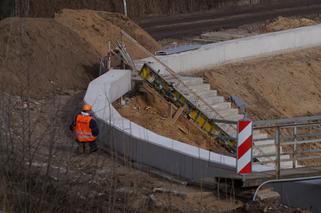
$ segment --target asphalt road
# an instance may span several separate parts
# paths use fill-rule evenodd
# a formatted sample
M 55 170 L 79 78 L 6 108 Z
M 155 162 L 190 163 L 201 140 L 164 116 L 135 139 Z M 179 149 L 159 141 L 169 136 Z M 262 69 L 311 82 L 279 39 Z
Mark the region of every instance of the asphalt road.
M 216 10 L 190 14 L 160 17 L 151 17 L 140 20 L 138 20 L 138 24 L 151 34 L 155 39 L 159 40 L 167 38 L 184 38 L 199 35 L 205 32 L 214 31 L 229 28 L 234 28 L 246 24 L 251 24 L 275 18 L 279 16 L 299 16 L 321 13 L 321 2 L 318 3 L 312 3 L 300 5 L 292 5 L 294 4 L 279 6 L 275 5 L 246 8 L 235 8 L 226 10 Z

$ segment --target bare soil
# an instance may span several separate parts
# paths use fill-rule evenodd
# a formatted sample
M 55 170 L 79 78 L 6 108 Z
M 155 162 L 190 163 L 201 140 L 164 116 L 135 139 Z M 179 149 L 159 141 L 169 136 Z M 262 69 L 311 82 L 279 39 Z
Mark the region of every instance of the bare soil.
M 55 91 L 61 92 L 66 89 L 85 89 L 90 81 L 98 76 L 99 68 L 99 59 L 107 54 L 108 41 L 114 42 L 121 40 L 120 31 L 122 29 L 127 32 L 135 38 L 143 45 L 152 52 L 158 48 L 160 45 L 138 26 L 122 15 L 102 12 L 65 10 L 57 15 L 55 19 L 33 18 L 10 18 L 0 21 L 0 90 L 5 91 L 11 94 L 37 97 L 41 97 L 49 95 Z M 133 58 L 139 58 L 144 56 L 142 52 L 135 49 L 131 42 L 125 41 L 127 45 L 128 50 Z
M 87 42 L 83 40 L 75 33 L 51 19 L 15 18 L 10 18 L 0 21 L 0 80 L 1 90 L 18 95 L 30 95 L 40 97 L 48 95 L 54 90 L 73 89 L 85 89 L 89 81 L 97 76 L 97 64 L 99 56 L 97 52 Z
M 129 101 L 127 105 L 121 106 L 119 101 L 114 103 L 114 107 L 119 111 L 122 116 L 152 131 L 164 136 L 189 144 L 202 148 L 213 151 L 217 153 L 222 153 L 227 154 L 228 152 L 219 144 L 211 138 L 196 127 L 193 123 L 188 121 L 182 114 L 175 123 L 170 115 L 170 106 L 167 101 L 159 97 L 155 92 L 147 97 L 140 95 L 132 97 Z M 172 118 L 175 112 L 175 109 L 173 109 Z
M 291 117 L 318 115 L 321 113 L 321 75 L 320 71 L 321 65 L 321 48 L 317 47 L 279 55 L 226 65 L 202 73 L 209 81 L 212 87 L 218 90 L 226 98 L 232 95 L 240 96 L 247 103 L 247 110 L 250 118 L 256 120 L 275 119 Z M 298 146 L 297 149 L 310 150 L 319 148 L 321 144 L 304 144 Z M 311 166 L 320 166 L 321 160 L 306 160 L 299 163 Z M 292 151 L 292 147 L 285 146 L 283 150 Z M 306 154 L 311 156 L 314 154 Z
M 280 16 L 280 17 L 277 18 L 270 23 L 265 26 L 267 32 L 272 32 L 290 29 L 306 26 L 313 25 L 317 24 L 317 22 L 311 19 L 305 18 L 293 18 L 295 17 L 289 18 Z
M 156 176 L 152 169 L 127 161 L 111 152 L 102 141 L 98 141 L 99 152 L 88 154 L 88 146 L 86 154 L 75 151 L 77 146 L 73 141 L 73 137 L 68 128 L 73 114 L 79 111 L 84 91 L 74 91 L 68 90 L 65 94 L 52 96 L 45 99 L 31 99 L 26 100 L 18 96 L 11 96 L 0 93 L 0 128 L 11 129 L 6 135 L 0 134 L 1 141 L 0 148 L 0 166 L 1 170 L 0 177 L 1 182 L 0 191 L 0 209 L 6 212 L 25 212 L 24 208 L 30 208 L 34 212 L 145 212 L 227 212 L 242 208 L 243 203 L 231 196 L 224 198 L 225 194 L 221 194 L 197 187 L 189 186 L 184 182 L 163 174 L 166 178 Z
M 147 57 L 145 54 L 129 41 L 121 35 L 121 30 L 126 32 L 135 39 L 147 49 L 153 52 L 157 50 L 160 46 L 149 34 L 144 31 L 137 25 L 128 18 L 121 14 L 98 11 L 86 10 L 74 10 L 64 9 L 55 15 L 55 20 L 75 32 L 83 39 L 92 45 L 99 53 L 102 56 L 106 55 L 108 50 L 108 42 L 111 41 L 113 46 L 114 42 L 123 40 L 125 43 L 128 51 L 135 59 Z
M 268 57 L 237 63 L 221 66 L 211 70 L 203 72 L 203 75 L 207 77 L 212 87 L 218 89 L 219 92 L 226 97 L 233 95 L 240 96 L 247 104 L 247 110 L 253 119 L 267 119 L 298 116 L 313 115 L 320 114 L 321 110 L 320 106 L 321 102 L 321 75 L 319 71 L 321 66 L 321 49 L 318 47 L 298 51 L 291 53 Z

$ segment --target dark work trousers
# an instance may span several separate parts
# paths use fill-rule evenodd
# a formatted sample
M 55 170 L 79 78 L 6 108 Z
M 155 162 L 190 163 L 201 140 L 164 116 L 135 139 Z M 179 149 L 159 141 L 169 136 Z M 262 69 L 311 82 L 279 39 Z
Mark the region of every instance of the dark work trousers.
M 82 148 L 82 150 L 85 154 L 86 147 L 85 149 L 87 143 L 88 145 L 89 143 L 90 151 L 90 152 L 94 152 L 97 151 L 98 147 L 97 149 L 97 145 L 96 141 L 88 142 L 82 142 L 76 141 L 78 145 L 78 151 L 80 152 Z

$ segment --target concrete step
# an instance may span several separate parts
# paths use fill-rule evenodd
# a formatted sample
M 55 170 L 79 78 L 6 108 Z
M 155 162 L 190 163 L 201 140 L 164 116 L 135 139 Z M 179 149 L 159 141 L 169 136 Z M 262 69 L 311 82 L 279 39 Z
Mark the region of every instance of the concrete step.
M 288 162 L 281 162 L 281 168 L 286 169 L 293 168 L 293 163 L 290 161 L 286 161 Z
M 208 97 L 207 95 L 207 97 L 203 95 L 201 95 L 201 97 L 206 103 L 210 105 L 214 105 L 222 103 L 225 101 L 224 98 L 225 97 L 219 96 L 212 96 Z M 200 101 L 200 103 L 199 103 L 201 106 L 205 104 L 204 103 Z
M 276 158 L 276 153 L 274 152 L 268 152 L 264 154 L 268 154 L 268 155 L 272 154 L 275 156 L 263 157 L 255 157 L 259 160 L 261 159 L 265 158 L 263 159 L 267 158 L 267 160 L 275 160 Z M 290 159 L 290 155 L 282 155 L 280 156 L 281 160 L 286 160 Z
M 234 121 L 238 121 L 244 118 L 244 115 L 240 114 L 236 114 L 238 115 L 228 116 L 226 116 L 225 119 L 228 120 Z
M 217 113 L 224 118 L 226 117 L 237 116 L 239 112 L 239 110 L 234 108 L 229 109 L 217 110 L 216 109 L 216 113 Z
M 182 84 L 181 82 L 177 79 L 174 79 L 168 80 L 168 82 L 173 83 L 174 87 L 184 86 L 183 84 L 185 84 L 185 85 L 189 87 L 190 86 L 194 86 L 203 84 L 203 79 L 201 78 L 194 78 L 190 77 L 192 78 L 183 78 L 179 79 L 184 83 Z
M 260 140 L 267 139 L 268 138 L 268 134 L 266 133 L 253 132 L 253 139 L 256 140 Z
M 262 130 L 254 130 L 253 133 L 253 135 L 259 135 L 263 137 L 261 138 L 268 138 L 268 134 L 265 132 L 260 131 Z
M 273 143 L 275 143 L 273 139 L 269 139 L 271 140 L 266 140 L 254 141 L 254 143 L 256 146 L 265 145 L 275 146 L 275 144 Z
M 222 102 L 224 103 L 220 103 L 211 105 L 212 108 L 220 110 L 218 109 L 230 109 L 231 107 L 231 103 L 229 102 Z
M 199 91 L 195 92 L 195 93 L 203 98 L 204 98 L 205 102 L 208 97 L 210 97 L 217 96 L 217 92 L 216 90 L 205 90 L 203 91 Z M 220 96 L 218 96 L 218 97 L 222 97 Z
M 216 96 L 214 97 L 208 98 L 206 102 L 209 105 L 205 105 L 205 103 L 199 100 L 196 103 L 196 105 L 200 110 L 208 112 L 212 112 L 213 110 L 210 106 L 219 104 L 224 103 L 223 97 Z
M 203 84 L 191 86 L 189 88 L 194 91 L 197 92 L 201 92 L 210 90 L 210 84 L 204 83 Z
M 274 146 L 271 146 L 262 148 L 258 147 L 254 147 L 253 150 L 253 155 L 255 156 L 267 154 L 273 154 L 271 153 L 275 154 L 276 152 L 276 148 Z
M 218 126 L 231 136 L 234 137 L 236 137 L 236 132 L 237 130 L 235 128 L 235 124 L 234 126 L 230 124 L 218 123 L 215 124 Z
M 225 117 L 230 117 L 239 115 L 238 114 L 238 110 L 236 109 L 229 108 L 231 109 L 224 109 L 212 111 L 213 110 L 209 111 L 203 111 L 207 116 L 213 119 L 216 119 L 225 120 Z

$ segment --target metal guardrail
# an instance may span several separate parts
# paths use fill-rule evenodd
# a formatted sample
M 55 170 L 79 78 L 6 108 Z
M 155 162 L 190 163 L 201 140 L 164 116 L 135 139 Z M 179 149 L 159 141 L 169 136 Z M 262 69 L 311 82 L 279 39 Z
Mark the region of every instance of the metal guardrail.
M 256 129 L 279 127 L 292 126 L 305 125 L 309 124 L 320 123 L 321 121 L 321 115 L 316 115 L 318 116 L 299 117 L 289 118 L 282 119 L 264 120 L 254 121 L 253 123 L 253 127 Z
M 269 136 L 268 138 L 256 139 L 255 142 L 262 141 L 262 144 L 254 146 L 254 148 L 264 148 L 274 146 L 275 148 L 275 152 L 253 155 L 254 158 L 259 159 L 265 159 L 253 163 L 262 164 L 270 164 L 274 163 L 275 166 L 276 178 L 280 178 L 282 162 L 292 162 L 292 166 L 287 165 L 289 169 L 300 167 L 310 167 L 308 160 L 321 160 L 321 116 L 317 115 L 318 116 L 301 117 L 281 119 L 270 120 L 254 121 L 253 123 L 254 129 L 266 132 Z M 271 143 L 268 142 L 269 139 Z

